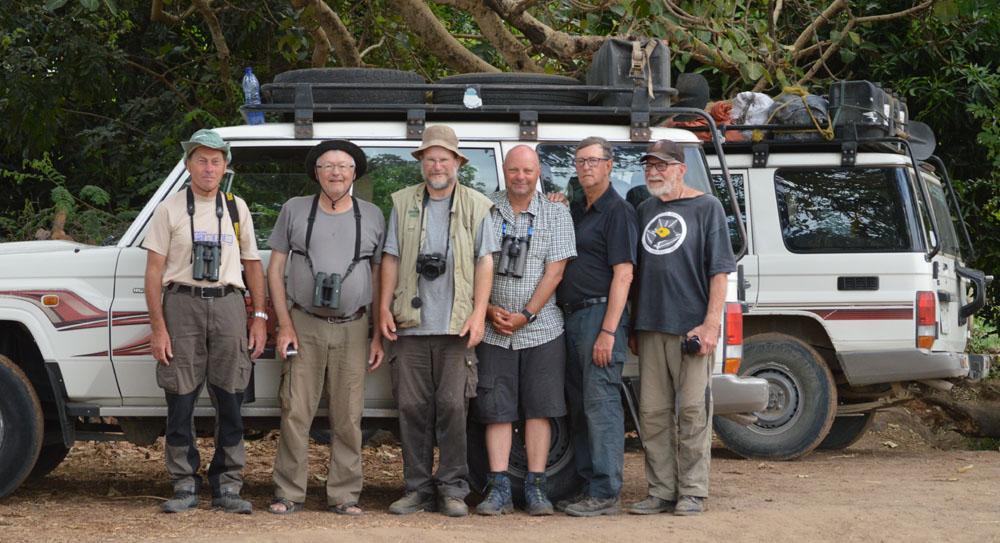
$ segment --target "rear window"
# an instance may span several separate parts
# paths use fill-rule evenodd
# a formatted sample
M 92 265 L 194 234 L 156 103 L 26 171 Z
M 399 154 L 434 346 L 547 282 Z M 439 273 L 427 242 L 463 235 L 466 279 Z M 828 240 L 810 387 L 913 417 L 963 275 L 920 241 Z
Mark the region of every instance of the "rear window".
M 888 252 L 913 252 L 922 251 L 910 184 L 904 170 L 900 168 L 836 168 L 819 170 L 793 169 L 778 169 L 775 173 L 774 181 L 783 240 L 789 251 L 797 253 Z
M 734 254 L 737 254 L 742 246 L 741 236 L 737 224 L 736 217 L 733 211 L 732 206 L 728 200 L 724 198 L 723 205 L 726 214 L 730 238 Z M 730 179 L 737 199 L 744 225 L 744 229 L 746 229 L 746 221 L 745 182 L 743 173 L 734 173 L 730 172 Z M 725 177 L 721 174 L 713 174 L 711 178 L 715 190 L 718 195 L 724 195 L 728 193 L 725 183 Z

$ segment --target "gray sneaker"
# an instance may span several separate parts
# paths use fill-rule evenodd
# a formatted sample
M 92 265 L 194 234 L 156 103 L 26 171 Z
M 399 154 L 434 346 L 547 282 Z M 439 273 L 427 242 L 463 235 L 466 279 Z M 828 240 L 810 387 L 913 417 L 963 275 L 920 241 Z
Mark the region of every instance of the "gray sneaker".
M 219 496 L 213 498 L 212 505 L 215 508 L 222 508 L 226 513 L 247 514 L 252 514 L 252 506 L 250 502 L 241 498 L 238 494 L 231 492 L 225 492 Z
M 463 517 L 467 516 L 469 512 L 468 507 L 464 500 L 455 497 L 445 496 L 441 496 L 439 503 L 439 511 L 444 515 L 450 517 Z
M 681 516 L 692 516 L 701 514 L 706 509 L 705 502 L 705 498 L 693 496 L 681 496 L 676 505 L 674 511 L 674 515 Z
M 414 491 L 407 493 L 401 498 L 392 503 L 389 508 L 390 513 L 398 515 L 405 515 L 427 511 L 435 511 L 433 495 L 422 494 Z
M 654 514 L 666 512 L 673 512 L 677 503 L 676 501 L 665 500 L 655 496 L 650 495 L 643 500 L 627 507 L 627 512 L 631 514 L 644 515 Z
M 166 501 L 161 506 L 161 511 L 165 513 L 179 513 L 198 506 L 198 498 L 195 493 L 187 491 L 177 491 L 172 498 Z
M 582 492 L 580 492 L 568 498 L 557 501 L 555 505 L 555 510 L 559 512 L 565 512 L 568 506 L 581 502 L 587 499 L 588 495 Z
M 620 501 L 618 497 L 610 498 L 604 498 L 588 497 L 584 500 L 570 505 L 566 507 L 565 512 L 567 515 L 577 517 L 594 517 L 604 515 L 616 515 L 621 512 Z

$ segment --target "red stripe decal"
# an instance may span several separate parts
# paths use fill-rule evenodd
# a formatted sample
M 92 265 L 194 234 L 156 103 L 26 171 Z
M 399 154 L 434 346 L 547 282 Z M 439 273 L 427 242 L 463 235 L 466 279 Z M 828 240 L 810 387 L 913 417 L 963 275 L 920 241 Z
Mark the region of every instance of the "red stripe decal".
M 814 313 L 824 320 L 912 320 L 914 317 L 913 308 L 902 309 L 898 308 L 887 308 L 885 309 L 813 309 L 807 310 Z

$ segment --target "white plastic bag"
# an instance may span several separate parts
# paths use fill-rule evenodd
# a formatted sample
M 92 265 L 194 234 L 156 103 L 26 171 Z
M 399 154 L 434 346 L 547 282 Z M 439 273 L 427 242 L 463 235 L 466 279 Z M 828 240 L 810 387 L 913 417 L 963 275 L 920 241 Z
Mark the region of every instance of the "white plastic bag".
M 732 101 L 732 123 L 738 125 L 751 125 L 766 124 L 769 112 L 774 102 L 767 94 L 747 91 L 739 93 Z M 751 131 L 743 131 L 744 138 L 749 139 L 752 137 Z

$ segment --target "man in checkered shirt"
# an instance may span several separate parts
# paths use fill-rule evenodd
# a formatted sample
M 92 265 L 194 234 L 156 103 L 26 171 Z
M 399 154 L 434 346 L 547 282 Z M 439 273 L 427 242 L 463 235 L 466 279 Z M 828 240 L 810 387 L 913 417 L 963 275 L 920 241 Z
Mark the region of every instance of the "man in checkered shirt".
M 479 514 L 496 515 L 512 512 L 511 483 L 506 473 L 512 440 L 512 422 L 525 418 L 525 441 L 529 471 L 524 482 L 526 510 L 532 515 L 551 515 L 554 509 L 546 494 L 544 474 L 550 441 L 550 418 L 565 416 L 567 412 L 564 393 L 565 347 L 562 312 L 556 307 L 554 294 L 568 260 L 576 256 L 576 243 L 572 218 L 566 206 L 549 202 L 536 188 L 540 171 L 539 157 L 531 147 L 521 145 L 511 149 L 503 163 L 507 190 L 491 194 L 494 234 L 502 251 L 494 255 L 495 269 L 484 340 L 477 348 L 479 379 L 475 404 L 477 421 L 486 425 L 486 440 L 490 469 L 487 496 L 477 508 Z

